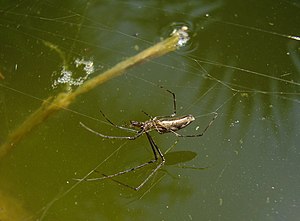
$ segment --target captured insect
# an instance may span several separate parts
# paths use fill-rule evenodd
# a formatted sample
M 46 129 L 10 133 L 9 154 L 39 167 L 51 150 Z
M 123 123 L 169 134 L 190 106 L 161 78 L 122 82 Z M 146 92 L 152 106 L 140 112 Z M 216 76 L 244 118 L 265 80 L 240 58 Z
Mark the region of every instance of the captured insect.
M 173 113 L 168 116 L 160 116 L 152 117 L 143 111 L 150 119 L 146 121 L 142 122 L 138 121 L 130 121 L 130 128 L 116 125 L 112 121 L 107 118 L 105 114 L 101 110 L 101 113 L 106 120 L 113 126 L 120 129 L 135 133 L 135 135 L 131 136 L 113 136 L 105 135 L 101 133 L 95 131 L 84 124 L 80 121 L 80 125 L 89 131 L 95 134 L 104 138 L 113 139 L 121 139 L 134 140 L 146 133 L 146 135 L 148 140 L 151 146 L 154 157 L 154 159 L 142 164 L 137 166 L 114 174 L 108 175 L 103 175 L 103 177 L 92 178 L 86 179 L 74 179 L 80 181 L 84 180 L 87 181 L 94 181 L 101 180 L 118 176 L 141 168 L 156 162 L 160 159 L 160 163 L 156 166 L 143 182 L 136 187 L 132 187 L 128 185 L 124 185 L 138 191 L 165 163 L 165 159 L 163 154 L 150 135 L 150 131 L 156 131 L 160 134 L 168 133 L 172 133 L 179 137 L 199 137 L 204 135 L 204 134 L 211 125 L 218 115 L 215 111 L 213 118 L 204 129 L 200 134 L 186 135 L 182 135 L 177 132 L 181 129 L 186 127 L 192 123 L 196 118 L 190 114 L 182 116 L 176 117 L 176 97 L 174 93 L 169 90 L 165 90 L 172 95 L 173 99 Z

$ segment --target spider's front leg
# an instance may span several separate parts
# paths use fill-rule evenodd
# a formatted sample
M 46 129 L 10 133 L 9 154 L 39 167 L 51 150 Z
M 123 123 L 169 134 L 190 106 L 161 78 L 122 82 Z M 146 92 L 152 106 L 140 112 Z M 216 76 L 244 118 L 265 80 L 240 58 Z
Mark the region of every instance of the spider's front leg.
M 105 135 L 95 131 L 92 129 L 88 127 L 84 124 L 81 122 L 80 121 L 80 125 L 86 129 L 87 130 L 101 137 L 111 139 L 123 139 L 134 140 L 142 135 L 144 132 L 143 130 L 139 131 L 134 130 L 136 133 L 136 135 L 132 136 L 113 136 Z

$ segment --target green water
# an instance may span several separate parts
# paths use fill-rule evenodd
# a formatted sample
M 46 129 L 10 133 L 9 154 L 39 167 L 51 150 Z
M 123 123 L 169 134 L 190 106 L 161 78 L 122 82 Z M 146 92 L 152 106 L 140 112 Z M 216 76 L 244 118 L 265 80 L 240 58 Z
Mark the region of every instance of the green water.
M 72 72 L 75 79 L 86 76 L 85 65 L 77 61 L 91 62 L 94 68 L 90 78 L 168 36 L 174 28 L 183 24 L 189 26 L 191 38 L 187 46 L 175 52 L 132 68 L 122 75 L 77 98 L 67 109 L 54 114 L 27 135 L 6 155 L 0 159 L 0 220 L 7 220 L 271 220 L 297 220 L 299 216 L 300 180 L 299 119 L 299 76 L 300 68 L 299 37 L 300 18 L 298 1 L 187 1 L 63 1 L 32 1 L 1 2 L 0 7 L 0 73 L 0 142 L 4 143 L 8 135 L 16 128 L 49 97 L 77 86 L 56 83 L 63 70 Z M 158 86 L 162 86 L 176 93 L 178 115 L 193 114 L 197 119 L 180 134 L 199 134 L 213 118 L 214 112 L 218 112 L 218 117 L 201 138 L 177 138 L 172 134 L 150 133 L 162 152 L 172 149 L 166 155 L 167 164 L 151 178 L 142 189 L 136 192 L 119 183 L 137 186 L 150 174 L 155 165 L 109 180 L 94 182 L 77 182 L 72 179 L 84 177 L 97 167 L 98 172 L 91 173 L 89 177 L 99 177 L 101 173 L 112 174 L 148 161 L 153 158 L 151 148 L 145 136 L 132 141 L 102 139 L 81 127 L 79 121 L 104 134 L 116 136 L 129 135 L 126 131 L 119 130 L 108 124 L 100 113 L 100 109 L 117 125 L 128 125 L 130 120 L 144 121 L 150 119 L 142 111 L 152 116 L 170 115 L 173 111 L 172 96 Z

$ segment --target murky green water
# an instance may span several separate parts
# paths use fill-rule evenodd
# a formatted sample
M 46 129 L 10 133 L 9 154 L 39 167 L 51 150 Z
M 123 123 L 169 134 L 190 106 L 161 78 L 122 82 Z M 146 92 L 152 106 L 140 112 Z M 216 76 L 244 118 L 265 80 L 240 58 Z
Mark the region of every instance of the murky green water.
M 66 1 L 35 1 L 1 2 L 0 17 L 1 40 L 0 53 L 0 140 L 2 144 L 13 131 L 48 98 L 61 92 L 74 89 L 86 78 L 91 78 L 121 61 L 154 44 L 171 33 L 174 28 L 184 24 L 190 27 L 191 41 L 183 49 L 132 68 L 122 75 L 77 98 L 68 108 L 52 115 L 19 141 L 0 161 L 0 220 L 297 220 L 299 216 L 300 151 L 298 145 L 299 141 L 299 74 L 300 70 L 299 35 L 299 4 L 295 1 L 253 1 L 249 2 L 229 1 L 191 1 L 185 2 L 143 1 Z M 218 117 L 201 138 L 177 138 L 172 134 L 150 133 L 162 152 L 172 149 L 166 154 L 166 165 L 153 176 L 140 191 L 136 192 L 118 182 L 137 187 L 150 173 L 155 165 L 109 180 L 94 182 L 77 182 L 72 178 L 99 177 L 102 173 L 112 174 L 148 161 L 153 158 L 151 148 L 145 136 L 132 141 L 102 139 L 81 127 L 79 121 L 104 134 L 116 136 L 129 135 L 126 131 L 119 130 L 108 124 L 100 113 L 100 109 L 117 125 L 128 125 L 130 120 L 144 121 L 150 119 L 142 111 L 152 116 L 170 115 L 173 111 L 172 96 L 158 86 L 162 86 L 176 93 L 178 115 L 193 114 L 197 119 L 180 134 L 193 134 L 202 132 L 217 111 Z M 71 81 L 72 85 L 60 84 L 63 80 Z M 91 173 L 96 167 L 98 172 Z

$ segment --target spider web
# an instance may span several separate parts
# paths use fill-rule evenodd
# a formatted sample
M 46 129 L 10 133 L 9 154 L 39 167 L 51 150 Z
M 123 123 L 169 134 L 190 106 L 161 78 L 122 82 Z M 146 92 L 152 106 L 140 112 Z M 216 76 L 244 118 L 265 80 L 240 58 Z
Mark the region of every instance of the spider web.
M 185 25 L 189 27 L 190 40 L 187 45 L 175 52 L 139 65 L 129 70 L 124 74 L 79 97 L 69 107 L 50 117 L 24 138 L 1 160 L 0 171 L 1 220 L 16 214 L 15 220 L 91 220 L 95 219 L 114 220 L 134 220 L 147 219 L 188 220 L 203 218 L 209 220 L 240 220 L 246 216 L 253 220 L 296 219 L 299 215 L 299 147 L 299 78 L 300 68 L 299 45 L 299 3 L 291 1 L 265 2 L 253 9 L 245 3 L 216 1 L 163 2 L 159 1 L 33 1 L 24 0 L 0 4 L 1 47 L 0 86 L 0 140 L 3 144 L 10 133 L 50 97 L 62 92 L 70 92 L 87 80 L 131 56 L 169 36 L 174 29 Z M 115 179 L 96 182 L 75 181 L 71 178 L 97 177 L 103 173 L 115 173 L 152 159 L 150 146 L 144 136 L 134 141 L 108 140 L 97 137 L 80 127 L 79 122 L 83 122 L 96 130 L 108 135 L 125 136 L 126 132 L 113 127 L 99 114 L 101 109 L 115 124 L 128 126 L 130 120 L 144 121 L 149 119 L 142 111 L 152 116 L 163 116 L 172 114 L 172 97 L 161 86 L 177 94 L 177 115 L 194 114 L 196 121 L 180 133 L 193 134 L 203 130 L 217 111 L 218 117 L 203 137 L 178 139 L 171 134 L 152 133 L 153 138 L 166 156 L 166 165 L 137 193 L 120 184 L 137 185 L 151 172 L 151 166 Z

